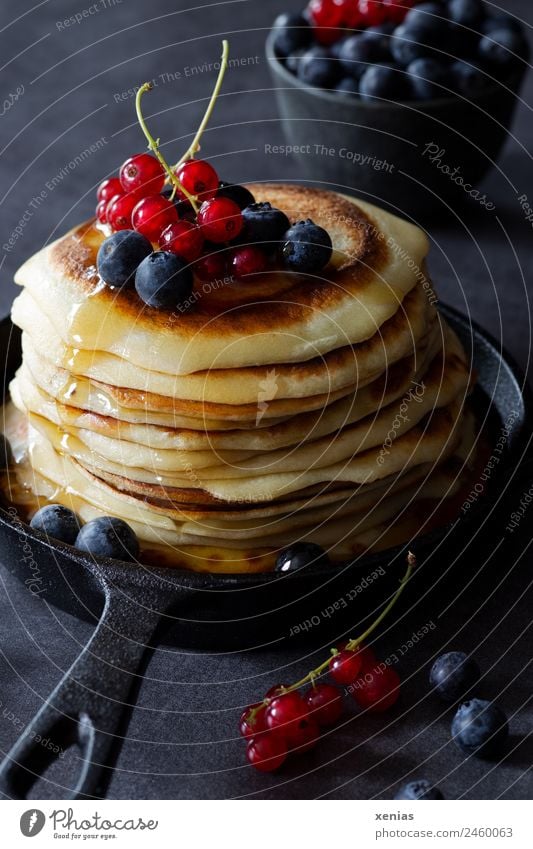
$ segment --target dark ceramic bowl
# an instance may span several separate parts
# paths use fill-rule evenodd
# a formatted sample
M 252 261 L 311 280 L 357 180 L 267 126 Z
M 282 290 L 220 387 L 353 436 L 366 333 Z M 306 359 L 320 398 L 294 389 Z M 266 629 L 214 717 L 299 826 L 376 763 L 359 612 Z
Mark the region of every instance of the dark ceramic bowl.
M 298 163 L 302 175 L 316 183 L 326 183 L 354 192 L 370 202 L 388 205 L 393 211 L 416 215 L 442 209 L 441 204 L 456 205 L 472 197 L 480 202 L 485 192 L 475 189 L 495 163 L 508 133 L 524 73 L 520 70 L 503 83 L 490 88 L 471 101 L 457 95 L 427 101 L 391 102 L 372 102 L 307 85 L 286 69 L 273 48 L 273 33 L 266 41 L 266 54 L 273 80 L 287 144 L 299 148 Z

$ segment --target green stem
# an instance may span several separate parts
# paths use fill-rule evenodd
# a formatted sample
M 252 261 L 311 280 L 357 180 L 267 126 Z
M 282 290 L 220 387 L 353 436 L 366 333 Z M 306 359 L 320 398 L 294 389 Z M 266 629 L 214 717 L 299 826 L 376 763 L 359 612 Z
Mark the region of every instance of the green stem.
M 171 167 L 168 165 L 159 148 L 159 140 L 155 140 L 149 131 L 142 113 L 141 104 L 142 97 L 146 92 L 151 91 L 153 87 L 151 83 L 146 82 L 137 90 L 135 103 L 138 121 L 148 142 L 148 147 L 154 154 L 164 169 L 168 178 L 173 185 L 175 190 L 179 189 L 190 203 L 196 214 L 198 211 L 198 205 L 195 198 L 189 193 L 181 183 Z
M 357 647 L 372 634 L 390 612 L 398 600 L 411 576 L 416 564 L 416 558 L 414 554 L 409 552 L 407 558 L 407 569 L 403 577 L 401 578 L 399 586 L 393 597 L 373 623 L 368 627 L 366 631 L 357 638 L 349 640 L 346 645 L 346 650 L 353 650 Z M 290 692 L 298 689 L 306 684 L 310 683 L 329 667 L 331 656 L 321 664 L 316 668 L 310 672 L 303 678 L 290 686 L 283 688 L 283 692 Z M 338 654 L 338 649 L 331 649 L 331 655 Z
M 176 168 L 185 161 L 193 158 L 200 148 L 200 141 L 202 136 L 209 121 L 221 89 L 226 70 L 228 65 L 229 47 L 227 40 L 222 40 L 223 49 L 221 59 L 221 65 L 215 87 L 213 91 L 206 111 L 193 140 L 188 149 L 178 162 L 175 167 Z

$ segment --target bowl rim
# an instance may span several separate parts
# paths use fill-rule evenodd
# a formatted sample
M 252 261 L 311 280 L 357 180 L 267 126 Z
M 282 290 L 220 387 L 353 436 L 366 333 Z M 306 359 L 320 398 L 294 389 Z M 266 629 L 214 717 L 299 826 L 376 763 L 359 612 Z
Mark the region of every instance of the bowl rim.
M 444 108 L 461 104 L 467 106 L 481 102 L 503 92 L 501 84 L 496 83 L 474 97 L 468 98 L 457 94 L 424 100 L 415 100 L 379 101 L 367 100 L 357 97 L 349 97 L 332 89 L 325 89 L 316 87 L 302 81 L 294 74 L 287 70 L 274 47 L 275 30 L 271 29 L 268 34 L 265 43 L 265 54 L 271 73 L 275 73 L 290 84 L 290 88 L 300 89 L 310 94 L 333 104 L 351 104 L 358 109 L 363 109 L 371 111 L 386 110 L 393 112 L 403 107 L 410 107 L 414 112 L 430 113 Z M 525 73 L 525 69 L 520 69 L 515 71 L 506 78 L 510 90 L 504 93 L 516 96 L 518 87 Z

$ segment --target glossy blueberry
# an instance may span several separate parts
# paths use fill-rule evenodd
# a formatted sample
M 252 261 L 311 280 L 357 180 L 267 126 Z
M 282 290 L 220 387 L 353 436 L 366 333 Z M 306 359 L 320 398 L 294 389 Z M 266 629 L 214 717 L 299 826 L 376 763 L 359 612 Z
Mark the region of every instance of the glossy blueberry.
M 319 272 L 330 260 L 332 252 L 332 244 L 330 236 L 326 230 L 309 220 L 298 222 L 288 229 L 283 237 L 282 255 L 284 264 L 290 270 L 300 272 Z
M 415 60 L 407 66 L 408 79 L 413 97 L 418 100 L 426 100 L 451 96 L 453 92 L 454 82 L 449 66 L 444 62 L 430 57 L 426 57 Z
M 0 471 L 4 471 L 9 468 L 12 464 L 13 460 L 12 450 L 9 441 L 2 432 L 0 435 Z
M 252 193 L 244 186 L 237 184 L 231 184 L 224 181 L 220 181 L 217 196 L 222 196 L 231 199 L 238 205 L 241 210 L 249 205 L 254 203 L 255 199 Z
M 479 54 L 482 60 L 495 68 L 499 67 L 506 68 L 518 63 L 520 59 L 526 59 L 529 53 L 527 43 L 521 34 L 512 30 L 506 29 L 492 30 L 489 35 L 483 36 L 479 43 Z
M 192 207 L 188 200 L 179 199 L 176 194 L 173 201 L 179 218 L 182 220 L 196 221 L 196 216 Z M 160 193 L 170 201 L 173 191 L 173 186 L 169 185 L 164 187 Z
M 391 38 L 391 42 L 390 49 L 394 60 L 401 66 L 406 66 L 417 59 L 430 55 L 433 49 L 433 44 L 435 40 L 433 27 L 424 25 L 410 26 L 403 24 L 395 29 Z
M 474 64 L 459 60 L 451 64 L 451 72 L 454 82 L 455 90 L 467 98 L 472 98 L 480 94 L 488 89 L 493 84 L 490 78 L 484 71 Z
M 465 754 L 483 758 L 493 758 L 498 756 L 502 751 L 508 736 L 508 721 L 502 710 L 492 703 L 486 700 L 476 698 L 461 704 L 456 713 L 452 722 L 451 729 L 452 736 L 458 746 Z
M 292 52 L 306 47 L 311 43 L 313 35 L 309 23 L 303 15 L 296 13 L 283 13 L 276 18 L 273 25 L 274 37 L 274 47 L 279 56 L 285 57 Z
M 480 671 L 477 663 L 463 652 L 454 651 L 445 653 L 437 658 L 431 667 L 429 679 L 431 686 L 437 695 L 445 702 L 453 703 L 465 695 L 477 682 L 480 676 Z
M 353 77 L 345 77 L 339 81 L 335 87 L 335 91 L 347 95 L 359 95 L 359 86 L 357 80 Z
M 135 275 L 135 288 L 140 298 L 149 306 L 156 308 L 169 309 L 176 308 L 185 303 L 191 294 L 193 286 L 193 273 L 189 265 L 177 255 L 164 251 L 157 251 L 147 256 L 139 266 Z
M 288 55 L 285 60 L 285 66 L 287 70 L 296 76 L 298 75 L 299 64 L 303 55 L 305 51 L 297 51 Z
M 306 51 L 299 62 L 298 71 L 298 77 L 304 82 L 315 87 L 330 88 L 334 87 L 340 74 L 338 64 L 323 47 L 315 46 Z
M 388 23 L 369 27 L 362 33 L 364 38 L 372 44 L 375 57 L 373 61 L 382 62 L 391 62 L 392 56 L 390 51 L 391 37 L 395 28 L 394 24 Z
M 126 522 L 118 518 L 106 516 L 92 520 L 86 523 L 79 532 L 75 541 L 75 545 L 79 550 L 84 551 L 94 556 L 109 557 L 122 560 L 133 561 L 139 557 L 139 544 L 135 533 Z
M 493 12 L 485 17 L 480 30 L 484 33 L 489 33 L 495 30 L 504 29 L 511 30 L 522 35 L 523 31 L 520 21 L 508 14 L 503 12 Z
M 404 20 L 404 24 L 409 27 L 423 26 L 427 23 L 431 16 L 439 20 L 447 20 L 446 8 L 439 2 L 425 2 L 417 5 L 409 10 Z
M 133 285 L 136 270 L 141 262 L 152 253 L 152 244 L 143 235 L 133 230 L 120 230 L 104 240 L 98 251 L 97 258 L 97 271 L 104 281 L 111 285 L 120 287 Z
M 410 801 L 417 800 L 441 800 L 444 798 L 440 790 L 425 779 L 418 779 L 402 785 L 394 797 L 395 800 L 406 800 Z
M 306 566 L 313 567 L 319 567 L 328 566 L 330 561 L 326 553 L 320 546 L 313 543 L 298 542 L 282 551 L 277 557 L 275 571 L 283 573 L 296 570 Z
M 81 524 L 80 520 L 74 512 L 65 506 L 58 504 L 48 504 L 38 510 L 34 515 L 30 522 L 30 526 L 34 529 L 39 531 L 54 539 L 70 544 L 74 544 L 80 530 Z
M 484 8 L 481 0 L 449 0 L 448 7 L 448 13 L 451 20 L 466 27 L 479 28 L 484 17 Z
M 244 226 L 245 238 L 252 242 L 279 242 L 290 225 L 289 220 L 284 212 L 274 207 L 268 202 L 260 202 L 251 204 L 244 209 L 242 213 L 244 221 Z
M 359 88 L 360 96 L 366 100 L 370 100 L 374 98 L 378 98 L 390 101 L 403 100 L 408 96 L 408 90 L 406 82 L 406 76 L 402 70 L 389 65 L 373 65 L 364 72 L 359 82 Z
M 339 53 L 339 58 L 343 73 L 358 79 L 361 75 L 377 58 L 377 53 L 376 46 L 372 40 L 364 37 L 364 34 L 358 34 L 345 39 Z

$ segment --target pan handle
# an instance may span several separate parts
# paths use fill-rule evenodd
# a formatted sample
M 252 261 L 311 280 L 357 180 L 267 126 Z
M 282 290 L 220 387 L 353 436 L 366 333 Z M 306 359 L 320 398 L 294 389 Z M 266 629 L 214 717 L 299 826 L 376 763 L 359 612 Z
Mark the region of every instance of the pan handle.
M 80 751 L 78 776 L 74 789 L 57 786 L 58 798 L 75 799 L 104 798 L 106 790 L 138 679 L 138 672 L 149 649 L 147 645 L 152 637 L 168 604 L 162 593 L 160 598 L 147 598 L 145 593 L 136 600 L 130 586 L 126 593 L 102 580 L 105 597 L 103 612 L 91 639 L 43 705 L 0 765 L 0 792 L 13 799 L 25 799 L 33 785 L 56 758 L 62 757 L 69 747 L 76 743 Z

